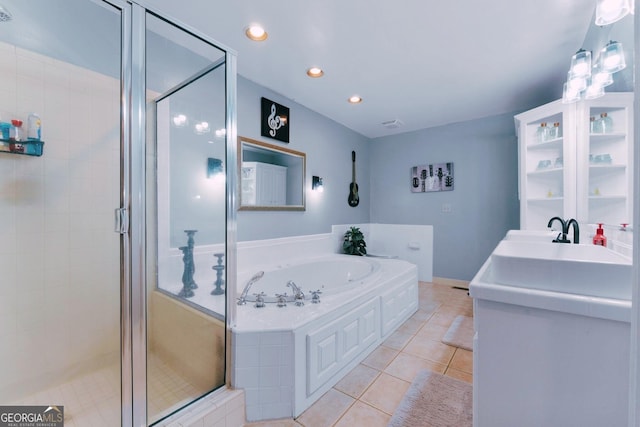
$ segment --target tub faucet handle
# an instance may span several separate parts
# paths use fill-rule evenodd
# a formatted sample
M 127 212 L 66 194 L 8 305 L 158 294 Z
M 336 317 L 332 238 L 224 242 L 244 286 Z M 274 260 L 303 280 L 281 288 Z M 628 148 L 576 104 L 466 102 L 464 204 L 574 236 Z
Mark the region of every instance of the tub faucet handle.
M 261 293 L 255 293 L 254 296 L 256 297 L 254 307 L 259 308 L 264 308 L 265 306 L 264 296 L 266 296 L 267 295 L 263 292 L 259 292 Z
M 287 294 L 285 293 L 283 294 L 276 294 L 277 302 L 277 306 L 280 307 L 286 307 L 287 305 Z
M 315 290 L 317 291 L 311 291 L 312 297 L 311 303 L 316 304 L 320 303 L 320 299 L 319 295 L 323 293 L 319 290 Z

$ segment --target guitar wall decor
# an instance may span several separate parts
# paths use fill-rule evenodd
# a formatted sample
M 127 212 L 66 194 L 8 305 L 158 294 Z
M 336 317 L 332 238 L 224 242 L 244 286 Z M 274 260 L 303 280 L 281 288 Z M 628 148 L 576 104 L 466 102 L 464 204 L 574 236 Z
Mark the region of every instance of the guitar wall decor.
M 355 163 L 356 159 L 356 155 L 355 151 L 352 151 L 352 181 L 350 184 L 350 189 L 348 198 L 348 202 L 351 207 L 356 207 L 359 203 L 358 186 L 356 182 L 356 165 Z

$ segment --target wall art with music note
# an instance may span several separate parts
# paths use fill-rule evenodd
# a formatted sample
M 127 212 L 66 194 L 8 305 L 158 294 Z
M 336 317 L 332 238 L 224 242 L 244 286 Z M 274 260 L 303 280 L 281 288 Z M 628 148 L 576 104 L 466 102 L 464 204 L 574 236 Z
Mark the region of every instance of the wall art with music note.
M 272 138 L 289 144 L 290 111 L 289 108 L 277 103 L 262 97 L 261 100 L 261 135 L 267 137 Z
M 415 193 L 425 192 L 446 191 L 452 191 L 454 187 L 453 166 L 451 161 L 446 163 L 439 163 L 415 166 L 411 168 L 411 191 Z

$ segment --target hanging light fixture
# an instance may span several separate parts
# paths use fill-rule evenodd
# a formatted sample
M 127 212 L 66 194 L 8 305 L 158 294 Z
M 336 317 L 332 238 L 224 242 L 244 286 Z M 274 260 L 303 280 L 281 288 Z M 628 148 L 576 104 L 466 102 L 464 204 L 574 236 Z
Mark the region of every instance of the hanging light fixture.
M 600 51 L 599 63 L 601 70 L 611 73 L 614 73 L 623 69 L 627 66 L 626 65 L 624 53 L 621 42 L 611 41 Z
M 633 0 L 597 0 L 595 24 L 599 26 L 605 26 L 614 23 L 623 18 L 630 13 L 633 13 Z
M 572 57 L 571 62 L 569 73 L 569 79 L 578 78 L 586 78 L 590 77 L 591 73 L 592 65 L 592 58 L 591 51 L 587 51 L 583 49 L 579 49 Z

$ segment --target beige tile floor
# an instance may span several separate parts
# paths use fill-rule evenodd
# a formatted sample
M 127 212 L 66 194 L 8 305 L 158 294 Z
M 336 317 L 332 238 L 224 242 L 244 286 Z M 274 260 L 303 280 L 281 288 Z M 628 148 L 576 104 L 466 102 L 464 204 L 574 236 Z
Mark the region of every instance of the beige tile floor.
M 360 364 L 295 420 L 280 420 L 245 424 L 249 427 L 351 427 L 356 426 L 385 427 L 415 376 L 422 369 L 427 369 L 472 383 L 472 352 L 444 344 L 441 339 L 457 315 L 472 316 L 472 301 L 467 292 L 436 281 L 435 283 L 419 282 L 419 310 Z

